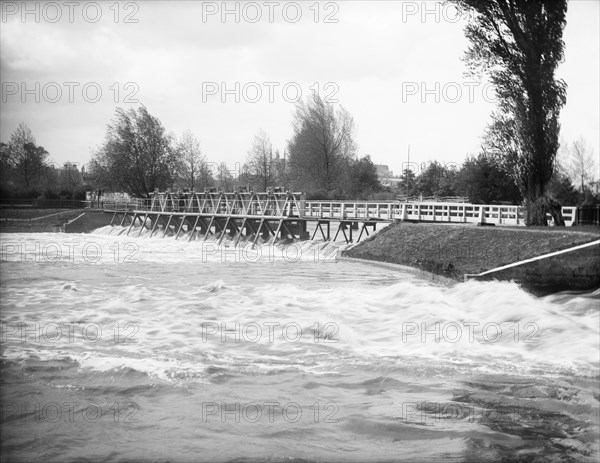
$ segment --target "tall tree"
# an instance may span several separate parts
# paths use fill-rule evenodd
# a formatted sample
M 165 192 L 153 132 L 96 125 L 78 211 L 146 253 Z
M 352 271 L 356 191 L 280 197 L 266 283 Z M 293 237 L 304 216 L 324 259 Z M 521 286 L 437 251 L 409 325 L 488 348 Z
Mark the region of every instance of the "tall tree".
M 36 145 L 36 140 L 28 126 L 22 121 L 12 134 L 11 134 L 9 142 L 9 160 L 14 166 L 18 163 L 20 159 L 26 158 L 25 147 L 28 143 Z
M 203 155 L 200 147 L 200 143 L 196 136 L 189 130 L 184 132 L 178 145 L 178 171 L 182 185 L 192 191 L 202 183 L 206 174 L 206 161 Z M 208 186 L 206 183 L 202 186 Z
M 94 157 L 92 165 L 98 166 L 98 172 L 103 175 L 104 185 L 114 190 L 126 192 L 138 197 L 146 197 L 157 188 L 163 190 L 172 186 L 174 176 L 177 170 L 177 151 L 174 146 L 172 135 L 168 134 L 160 121 L 149 113 L 146 108 L 142 106 L 136 110 L 132 108 L 127 111 L 120 108 L 116 109 L 116 117 L 107 127 L 106 139 L 104 144 Z
M 269 137 L 264 130 L 260 130 L 255 136 L 252 146 L 248 152 L 247 159 L 244 168 L 244 174 L 251 186 L 260 191 L 266 191 L 268 186 L 274 186 L 277 180 L 276 171 L 276 160 L 274 157 L 272 144 Z
M 298 174 L 293 176 L 294 189 L 311 190 L 323 189 L 329 191 L 339 189 L 348 165 L 348 161 L 356 157 L 356 144 L 353 137 L 354 123 L 350 114 L 342 107 L 335 108 L 332 104 L 323 101 L 319 95 L 315 92 L 312 97 L 305 102 L 301 101 L 297 103 L 293 124 L 294 128 L 294 134 L 288 143 L 289 165 L 291 169 L 295 169 Z
M 567 0 L 450 0 L 460 6 L 470 9 L 475 15 L 466 27 L 465 33 L 471 44 L 465 56 L 472 70 L 479 69 L 488 74 L 497 94 L 500 113 L 496 121 L 496 129 L 501 129 L 514 144 L 504 155 L 511 167 L 511 171 L 525 196 L 527 208 L 527 225 L 545 225 L 548 201 L 545 195 L 547 185 L 553 174 L 553 166 L 559 144 L 558 139 L 560 127 L 558 119 L 560 110 L 566 101 L 566 83 L 555 78 L 555 71 L 564 54 L 563 30 L 566 24 Z

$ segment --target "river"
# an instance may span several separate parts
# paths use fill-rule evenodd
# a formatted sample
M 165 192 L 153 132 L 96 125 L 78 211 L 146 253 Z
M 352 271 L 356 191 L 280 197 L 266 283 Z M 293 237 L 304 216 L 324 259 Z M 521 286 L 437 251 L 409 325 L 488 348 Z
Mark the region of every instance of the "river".
M 2 234 L 1 291 L 1 456 L 3 461 L 144 461 L 165 462 L 194 461 L 381 462 L 404 461 L 598 461 L 599 419 L 600 291 L 535 297 L 509 282 L 472 282 L 447 286 L 406 271 L 338 259 L 339 245 L 311 242 L 280 246 L 234 247 L 207 242 L 126 236 L 119 227 L 105 227 L 92 234 Z

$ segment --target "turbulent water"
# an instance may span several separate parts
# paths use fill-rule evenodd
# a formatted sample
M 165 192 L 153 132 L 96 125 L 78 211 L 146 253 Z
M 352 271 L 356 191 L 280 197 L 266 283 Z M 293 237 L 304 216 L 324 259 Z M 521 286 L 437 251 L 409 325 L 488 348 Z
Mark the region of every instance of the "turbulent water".
M 208 242 L 125 236 L 122 229 L 106 227 L 88 235 L 38 234 L 3 234 L 1 272 L 2 439 L 0 454 L 3 461 L 484 461 L 598 461 L 599 455 L 599 291 L 585 294 L 564 293 L 542 298 L 533 297 L 512 283 L 470 282 L 448 287 L 406 271 L 337 259 L 338 247 L 312 241 L 290 246 L 237 246 Z

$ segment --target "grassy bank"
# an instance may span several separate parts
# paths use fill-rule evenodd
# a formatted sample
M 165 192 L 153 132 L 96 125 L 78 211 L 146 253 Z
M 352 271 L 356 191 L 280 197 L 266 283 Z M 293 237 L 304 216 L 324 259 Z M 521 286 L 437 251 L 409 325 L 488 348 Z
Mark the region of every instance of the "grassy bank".
M 461 281 L 464 274 L 476 274 L 493 268 L 600 239 L 600 227 L 535 227 L 531 228 L 519 227 L 483 227 L 468 225 L 416 223 L 403 222 L 392 224 L 355 247 L 345 252 L 344 256 L 405 265 Z
M 57 228 L 61 227 L 67 222 L 81 215 L 86 210 L 82 209 L 14 209 L 2 208 L 0 211 L 0 232 L 17 232 L 46 231 L 50 232 L 57 231 Z

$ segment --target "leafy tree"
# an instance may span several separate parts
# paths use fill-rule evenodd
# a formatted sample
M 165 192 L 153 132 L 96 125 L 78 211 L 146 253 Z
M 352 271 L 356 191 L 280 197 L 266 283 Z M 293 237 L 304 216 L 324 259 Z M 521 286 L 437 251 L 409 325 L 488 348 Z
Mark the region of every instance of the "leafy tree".
M 416 176 L 411 169 L 408 168 L 403 171 L 400 182 L 398 186 L 399 191 L 402 195 L 409 196 L 415 196 L 418 192 L 417 187 Z
M 95 154 L 92 164 L 95 169 L 95 176 L 99 184 L 117 191 L 124 191 L 138 197 L 146 197 L 157 188 L 161 190 L 171 187 L 178 166 L 177 151 L 174 146 L 172 135 L 166 133 L 165 129 L 160 121 L 149 113 L 144 106 L 137 109 L 124 110 L 117 108 L 115 118 L 107 127 L 106 140 L 100 150 Z
M 293 125 L 294 133 L 288 144 L 289 164 L 296 174 L 292 176 L 293 187 L 306 191 L 323 189 L 329 191 L 340 189 L 349 160 L 354 159 L 356 155 L 356 144 L 353 137 L 354 127 L 353 119 L 347 111 L 341 107 L 336 108 L 331 104 L 323 101 L 319 95 L 315 92 L 310 100 L 297 102 Z
M 30 195 L 37 196 L 41 188 L 48 162 L 49 153 L 42 146 L 37 146 L 33 143 L 26 143 L 21 150 L 16 151 L 15 157 L 13 159 L 16 177 L 22 188 Z
M 555 199 L 563 206 L 577 206 L 579 202 L 579 194 L 573 185 L 569 176 L 561 172 L 556 172 L 548 185 L 548 194 Z
M 58 186 L 59 196 L 63 199 L 74 199 L 81 198 L 82 192 L 85 197 L 85 192 L 82 173 L 78 169 L 77 164 L 71 163 L 65 163 L 58 173 Z
M 559 113 L 566 100 L 566 83 L 555 78 L 555 69 L 563 59 L 564 47 L 562 35 L 566 22 L 567 0 L 452 0 L 453 2 L 474 12 L 474 19 L 466 26 L 465 33 L 471 44 L 465 56 L 472 70 L 478 69 L 486 72 L 495 88 L 499 103 L 499 112 L 494 120 L 495 145 L 504 158 L 526 199 L 528 225 L 545 225 L 549 205 L 545 196 L 547 184 L 552 177 L 554 161 L 558 147 L 559 123 Z M 499 143 L 502 139 L 511 141 L 506 147 Z
M 417 183 L 416 188 L 419 193 L 424 196 L 434 196 L 438 197 L 449 196 L 454 196 L 454 182 L 455 172 L 450 169 L 447 169 L 438 162 L 435 161 L 430 163 L 426 169 L 421 172 L 417 179 Z
M 522 199 L 520 192 L 512 177 L 504 171 L 497 161 L 491 155 L 482 152 L 478 157 L 471 157 L 466 160 L 457 176 L 456 187 L 456 191 L 459 195 L 468 197 L 470 202 L 477 204 L 495 204 L 499 202 L 509 202 L 513 204 L 519 204 Z
M 9 161 L 12 165 L 16 165 L 21 160 L 27 156 L 25 152 L 25 145 L 30 144 L 36 145 L 36 140 L 28 126 L 23 122 L 21 122 L 15 131 L 11 134 L 9 142 L 9 151 L 8 155 Z
M 374 193 L 381 191 L 382 187 L 379 181 L 376 168 L 369 156 L 350 161 L 348 171 L 348 182 L 343 195 L 348 199 L 368 199 Z

